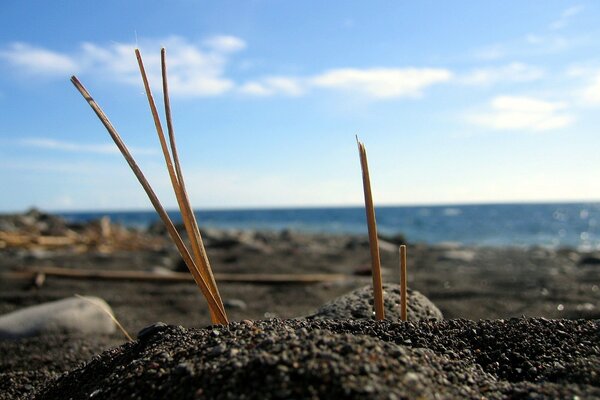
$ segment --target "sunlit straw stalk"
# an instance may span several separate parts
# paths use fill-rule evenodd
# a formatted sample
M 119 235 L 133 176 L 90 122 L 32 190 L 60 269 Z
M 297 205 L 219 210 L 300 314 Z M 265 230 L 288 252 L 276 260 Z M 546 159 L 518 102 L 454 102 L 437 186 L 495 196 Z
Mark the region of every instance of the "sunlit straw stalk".
M 224 307 L 213 276 L 201 239 L 199 231 L 186 191 L 178 159 L 171 119 L 170 104 L 166 72 L 166 53 L 164 47 L 161 51 L 161 58 L 164 100 L 172 157 L 169 152 L 162 126 L 150 87 L 140 51 L 135 48 L 135 53 L 149 104 L 171 181 L 187 234 L 190 240 L 195 264 L 199 268 L 199 272 L 207 283 L 221 310 L 225 314 Z M 213 323 L 225 323 L 228 321 L 219 321 L 216 314 L 211 309 L 211 319 Z
M 133 339 L 117 319 L 112 312 L 99 302 L 87 297 L 77 294 L 74 295 L 74 296 L 90 303 L 98 308 L 107 315 L 108 315 L 118 328 L 131 343 Z
M 399 253 L 400 253 L 400 268 L 401 286 L 400 291 L 401 313 L 401 317 L 402 321 L 407 321 L 407 304 L 408 300 L 407 295 L 407 249 L 406 245 L 401 245 Z
M 183 175 L 180 165 L 178 154 L 176 146 L 174 130 L 172 122 L 167 76 L 166 57 L 166 49 L 162 47 L 161 52 L 162 80 L 163 84 L 164 105 L 171 150 L 175 168 L 180 185 L 185 208 L 186 220 L 190 222 L 191 228 L 188 232 L 194 254 L 198 253 L 198 259 L 197 264 L 205 269 L 207 274 L 206 278 L 213 293 L 222 307 L 224 307 L 209 261 L 203 242 L 193 209 L 188 197 Z
M 205 279 L 203 278 L 189 253 L 176 229 L 153 190 L 116 130 L 106 115 L 87 90 L 75 76 L 72 76 L 71 81 L 96 114 L 117 146 L 147 194 L 152 204 L 159 215 L 194 279 L 207 301 L 212 312 L 216 314 L 218 318 L 222 323 L 226 323 L 227 319 L 225 313 L 219 306 Z
M 369 174 L 366 150 L 364 144 L 360 142 L 357 137 L 357 142 L 359 151 L 362 173 L 364 195 L 366 215 L 368 226 L 369 240 L 371 257 L 374 301 L 376 319 L 381 320 L 385 319 L 380 258 L 379 250 L 376 221 Z

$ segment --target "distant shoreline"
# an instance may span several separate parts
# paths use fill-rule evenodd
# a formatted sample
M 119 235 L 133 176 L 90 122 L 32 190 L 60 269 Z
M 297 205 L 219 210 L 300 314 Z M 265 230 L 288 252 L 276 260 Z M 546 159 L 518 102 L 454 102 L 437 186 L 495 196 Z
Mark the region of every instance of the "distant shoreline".
M 600 203 L 517 203 L 513 204 L 495 204 L 431 206 L 381 206 L 376 208 L 378 227 L 380 234 L 391 236 L 403 233 L 410 242 L 433 244 L 452 242 L 470 246 L 515 247 L 536 247 L 557 248 L 568 247 L 584 251 L 600 250 Z M 364 207 L 316 207 L 312 208 L 285 208 L 229 210 L 195 210 L 201 228 L 234 229 L 256 231 L 275 231 L 290 230 L 311 233 L 342 234 L 366 234 Z M 160 220 L 154 211 L 143 211 L 121 211 L 65 212 L 56 214 L 72 222 L 85 222 L 107 216 L 114 222 L 127 226 L 145 229 Z M 176 224 L 181 221 L 179 211 L 168 211 L 172 219 Z
M 399 208 L 435 208 L 458 207 L 499 206 L 526 205 L 600 205 L 600 199 L 593 200 L 548 200 L 516 201 L 497 202 L 493 201 L 487 202 L 468 202 L 446 203 L 402 204 L 376 204 L 376 209 Z M 210 212 L 235 211 L 259 211 L 294 210 L 335 209 L 356 209 L 365 207 L 361 202 L 356 204 L 330 205 L 283 205 L 247 206 L 219 207 L 207 206 L 209 207 L 198 207 L 196 211 Z M 56 215 L 70 214 L 99 213 L 134 213 L 155 212 L 152 207 L 145 208 L 85 209 L 48 209 L 36 206 L 30 206 L 20 209 L 0 211 L 0 215 L 10 215 L 24 213 L 31 209 L 36 209 Z M 168 212 L 177 212 L 177 206 L 166 207 Z

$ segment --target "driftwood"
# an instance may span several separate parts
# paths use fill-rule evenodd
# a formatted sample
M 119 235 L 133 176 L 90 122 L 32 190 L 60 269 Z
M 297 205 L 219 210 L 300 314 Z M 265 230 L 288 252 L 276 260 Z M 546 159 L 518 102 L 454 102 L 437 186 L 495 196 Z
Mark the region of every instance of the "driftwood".
M 40 267 L 17 271 L 8 272 L 0 274 L 1 278 L 26 279 L 34 279 L 39 280 L 40 275 L 46 278 L 54 277 L 74 279 L 124 280 L 163 282 L 184 282 L 193 281 L 193 277 L 188 273 L 177 272 L 161 273 L 146 271 L 121 270 L 113 271 L 94 269 L 77 269 L 54 267 Z M 349 279 L 350 276 L 342 274 L 258 274 L 214 273 L 215 279 L 220 282 L 266 284 L 307 284 L 323 282 L 331 282 Z

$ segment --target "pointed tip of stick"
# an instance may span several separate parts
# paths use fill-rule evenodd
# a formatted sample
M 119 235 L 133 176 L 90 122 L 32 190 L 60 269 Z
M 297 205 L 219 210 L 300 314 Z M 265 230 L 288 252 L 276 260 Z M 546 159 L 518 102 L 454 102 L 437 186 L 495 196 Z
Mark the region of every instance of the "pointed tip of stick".
M 363 148 L 364 146 L 364 145 L 360 140 L 358 134 L 355 135 L 356 142 L 359 148 Z
M 358 147 L 359 153 L 361 156 L 362 158 L 362 153 L 366 152 L 365 151 L 365 147 L 364 144 L 360 141 L 358 135 L 355 135 L 356 141 Z

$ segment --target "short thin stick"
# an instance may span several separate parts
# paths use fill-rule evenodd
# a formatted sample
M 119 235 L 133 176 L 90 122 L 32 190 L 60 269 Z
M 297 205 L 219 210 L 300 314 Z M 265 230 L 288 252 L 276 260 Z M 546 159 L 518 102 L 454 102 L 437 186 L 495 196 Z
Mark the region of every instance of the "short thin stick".
M 111 318 L 111 319 L 117 326 L 127 339 L 132 342 L 133 340 L 132 338 L 110 310 L 106 309 L 104 305 L 98 302 L 91 298 L 86 297 L 75 293 L 75 297 L 76 297 L 88 302 L 93 305 L 97 307 Z
M 210 290 L 214 296 L 223 314 L 226 315 L 220 298 L 213 289 L 217 286 L 211 284 L 210 273 L 206 271 L 207 267 L 202 257 L 200 252 L 195 245 L 193 231 L 182 190 L 181 183 L 174 169 L 172 160 L 166 142 L 165 136 L 154 99 L 152 94 L 140 51 L 135 48 L 135 53 L 149 104 L 164 157 L 169 175 L 187 233 L 192 244 L 192 251 L 194 258 L 195 264 L 199 269 L 198 271 L 207 282 Z M 211 319 L 213 323 L 221 323 L 226 324 L 228 320 L 222 321 L 218 320 L 215 314 L 211 308 Z
M 368 228 L 370 249 L 372 265 L 372 271 L 374 298 L 375 313 L 376 319 L 381 320 L 385 319 L 381 270 L 380 258 L 375 213 L 371 189 L 367 157 L 365 146 L 357 139 L 361 164 L 363 183 L 365 206 Z
M 164 47 L 161 50 L 161 59 L 164 105 L 171 152 L 176 173 L 180 188 L 180 192 L 183 206 L 182 213 L 188 235 L 190 239 L 196 263 L 201 267 L 201 272 L 209 285 L 218 302 L 222 305 L 222 301 L 203 242 L 196 219 L 187 192 L 177 150 L 171 112 L 167 75 L 166 56 L 166 51 Z
M 407 304 L 408 300 L 407 293 L 407 249 L 406 245 L 400 245 L 400 268 L 401 286 L 401 290 L 400 294 L 401 298 L 401 317 L 402 321 L 407 321 Z
M 188 268 L 193 276 L 196 283 L 209 303 L 209 307 L 215 309 L 220 318 L 224 321 L 228 319 L 219 308 L 215 298 L 202 277 L 198 272 L 198 268 L 195 264 L 177 231 L 147 180 L 140 169 L 116 130 L 112 125 L 109 119 L 87 90 L 75 76 L 71 76 L 71 81 L 90 106 L 102 123 L 128 163 L 133 172 L 147 194 L 152 204 L 159 215 Z

